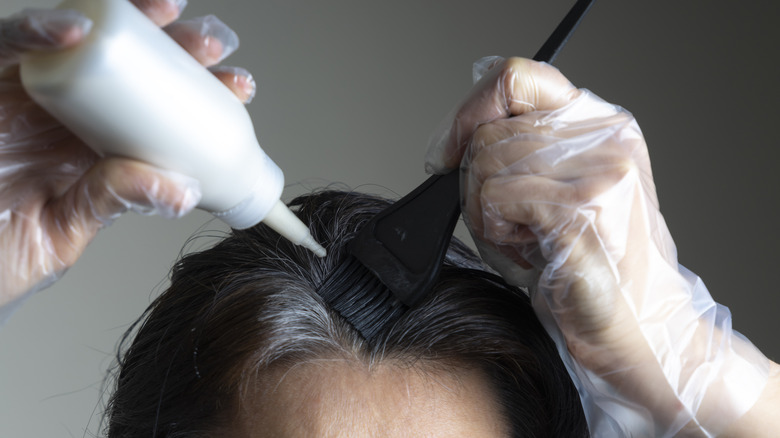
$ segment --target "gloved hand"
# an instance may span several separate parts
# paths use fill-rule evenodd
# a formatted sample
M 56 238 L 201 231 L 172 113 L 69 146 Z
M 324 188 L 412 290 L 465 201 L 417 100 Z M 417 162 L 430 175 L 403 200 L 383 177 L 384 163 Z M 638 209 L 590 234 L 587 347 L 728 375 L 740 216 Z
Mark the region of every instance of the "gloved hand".
M 592 436 L 715 436 L 752 408 L 765 387 L 771 363 L 748 341 L 732 331 L 729 310 L 714 302 L 701 280 L 678 264 L 674 243 L 660 213 L 646 143 L 632 114 L 574 86 L 552 66 L 523 59 L 492 59 L 485 60 L 475 68 L 485 73 L 463 105 L 454 113 L 428 149 L 427 168 L 440 173 L 461 165 L 464 216 L 484 259 L 511 282 L 529 287 L 535 311 L 555 341 L 582 398 Z
M 174 218 L 182 216 L 196 206 L 201 197 L 197 180 L 134 161 L 117 158 L 102 159 L 30 99 L 21 86 L 18 65 L 19 58 L 28 52 L 58 50 L 78 44 L 90 30 L 91 22 L 77 12 L 68 10 L 26 10 L 19 14 L 0 20 L 0 161 L 0 309 L 0 320 L 25 297 L 55 281 L 80 255 L 97 231 L 128 210 Z M 238 47 L 236 34 L 213 16 L 174 23 L 186 1 L 178 0 L 133 0 L 137 7 L 164 29 L 206 67 L 215 65 Z M 254 93 L 254 83 L 250 74 L 242 68 L 216 67 L 211 70 L 242 100 L 249 101 Z

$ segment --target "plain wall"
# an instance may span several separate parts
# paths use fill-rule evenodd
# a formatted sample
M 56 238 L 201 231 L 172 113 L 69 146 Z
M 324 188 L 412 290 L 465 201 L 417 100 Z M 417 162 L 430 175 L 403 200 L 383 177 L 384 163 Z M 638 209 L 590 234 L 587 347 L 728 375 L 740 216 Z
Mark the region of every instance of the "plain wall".
M 555 63 L 573 82 L 631 110 L 639 120 L 648 142 L 663 213 L 677 243 L 680 261 L 704 279 L 715 299 L 732 309 L 735 326 L 775 360 L 780 360 L 777 280 L 780 213 L 777 128 L 780 97 L 776 20 L 780 15 L 777 2 L 708 2 L 706 11 L 696 8 L 701 2 L 600 0 Z M 382 194 L 405 193 L 424 179 L 423 158 L 429 134 L 470 89 L 472 61 L 486 55 L 532 56 L 574 0 L 387 1 L 263 0 L 191 0 L 185 18 L 214 12 L 241 35 L 242 47 L 226 63 L 247 67 L 256 75 L 258 94 L 250 109 L 260 140 L 269 155 L 285 170 L 288 186 L 285 198 L 333 183 Z M 103 231 L 63 279 L 31 299 L 0 331 L 0 437 L 45 437 L 92 436 L 99 432 L 103 383 L 121 334 L 166 285 L 167 272 L 192 234 L 202 232 L 188 247 L 195 250 L 213 242 L 225 228 L 200 211 L 178 221 L 128 214 Z M 0 17 L 28 6 L 50 6 L 57 2 L 44 0 L 2 0 Z

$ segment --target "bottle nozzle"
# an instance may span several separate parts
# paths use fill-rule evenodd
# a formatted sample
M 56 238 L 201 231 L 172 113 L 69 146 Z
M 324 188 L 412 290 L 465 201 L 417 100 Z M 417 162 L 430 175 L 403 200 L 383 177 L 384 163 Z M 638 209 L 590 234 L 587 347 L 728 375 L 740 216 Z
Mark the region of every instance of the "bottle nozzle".
M 315 241 L 308 228 L 291 210 L 281 201 L 277 201 L 263 220 L 264 223 L 295 244 L 303 246 L 311 251 L 319 257 L 325 257 L 327 253 L 325 249 L 319 243 Z
M 315 241 L 313 237 L 309 234 L 304 240 L 299 243 L 299 245 L 303 246 L 311 251 L 316 255 L 321 258 L 325 257 L 327 254 L 325 248 Z

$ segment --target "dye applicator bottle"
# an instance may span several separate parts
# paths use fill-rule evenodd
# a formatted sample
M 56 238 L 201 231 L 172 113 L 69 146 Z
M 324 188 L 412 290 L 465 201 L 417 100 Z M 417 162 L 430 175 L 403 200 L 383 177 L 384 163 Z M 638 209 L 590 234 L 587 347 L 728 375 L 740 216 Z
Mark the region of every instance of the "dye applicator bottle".
M 100 154 L 133 158 L 195 178 L 200 182 L 202 197 L 198 207 L 210 212 L 233 228 L 248 228 L 262 221 L 286 238 L 324 257 L 325 251 L 311 236 L 308 229 L 280 200 L 284 180 L 282 171 L 259 146 L 251 119 L 243 104 L 231 91 L 164 32 L 127 0 L 65 0 L 57 8 L 78 10 L 94 22 L 91 31 L 79 45 L 58 52 L 26 54 L 21 61 L 21 76 L 23 85 L 33 99 Z

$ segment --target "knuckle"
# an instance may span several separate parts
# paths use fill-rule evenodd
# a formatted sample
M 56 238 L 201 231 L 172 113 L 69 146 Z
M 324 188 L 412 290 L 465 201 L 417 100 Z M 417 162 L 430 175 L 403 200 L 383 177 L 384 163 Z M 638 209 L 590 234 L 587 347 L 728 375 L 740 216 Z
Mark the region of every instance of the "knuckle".
M 525 58 L 517 57 L 511 57 L 506 60 L 504 67 L 504 72 L 515 72 L 522 71 L 528 66 L 529 60 Z
M 472 147 L 477 149 L 481 149 L 488 145 L 494 143 L 496 138 L 496 126 L 492 123 L 488 123 L 482 125 L 477 128 L 472 138 Z
M 632 175 L 638 175 L 640 171 L 640 167 L 630 154 L 622 153 L 614 157 L 609 164 L 609 170 L 604 173 L 604 180 L 611 182 L 614 184 L 623 179 Z
M 481 125 L 477 128 L 472 141 L 476 147 L 483 148 L 513 138 L 522 133 L 522 127 L 513 119 L 499 119 Z M 516 145 L 513 147 L 518 147 L 522 145 Z

